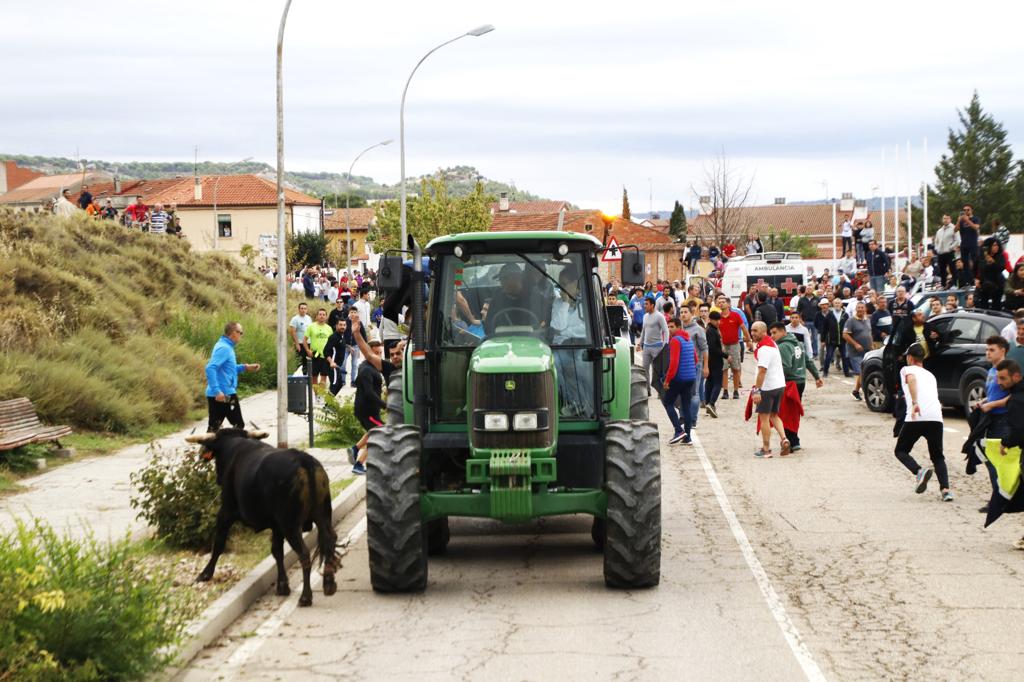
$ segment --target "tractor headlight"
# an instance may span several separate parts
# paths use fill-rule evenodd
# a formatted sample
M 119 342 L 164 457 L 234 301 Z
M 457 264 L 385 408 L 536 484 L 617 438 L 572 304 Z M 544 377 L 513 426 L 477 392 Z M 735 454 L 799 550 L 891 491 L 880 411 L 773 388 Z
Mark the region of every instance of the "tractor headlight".
M 538 427 L 538 414 L 535 412 L 519 412 L 514 415 L 513 424 L 513 429 L 518 431 L 521 430 L 536 430 Z
M 507 414 L 501 413 L 484 413 L 484 430 L 489 431 L 507 431 L 509 424 Z

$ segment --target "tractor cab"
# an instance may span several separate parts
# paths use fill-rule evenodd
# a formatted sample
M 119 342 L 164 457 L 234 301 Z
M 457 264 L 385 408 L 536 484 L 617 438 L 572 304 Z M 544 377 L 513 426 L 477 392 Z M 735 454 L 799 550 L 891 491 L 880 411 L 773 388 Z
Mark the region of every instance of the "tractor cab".
M 388 424 L 370 432 L 367 485 L 371 577 L 375 590 L 394 591 L 425 588 L 427 551 L 442 551 L 449 540 L 449 516 L 490 517 L 514 524 L 545 515 L 588 514 L 594 517 L 592 537 L 606 552 L 606 581 L 613 586 L 638 587 L 656 584 L 660 559 L 660 459 L 656 427 L 647 421 L 647 388 L 642 369 L 634 365 L 630 345 L 611 331 L 602 298 L 597 265 L 602 246 L 593 236 L 564 232 L 475 233 L 451 235 L 433 240 L 426 247 L 427 266 L 412 278 L 399 260 L 384 259 L 379 284 L 387 297 L 400 297 L 411 291 L 410 311 L 425 310 L 422 320 L 413 320 L 413 334 L 401 375 L 394 373 L 388 388 Z M 422 530 L 424 544 L 403 545 L 403 575 L 397 575 L 388 555 L 374 551 L 408 539 L 415 529 Z M 623 249 L 623 283 L 639 282 L 644 274 L 642 254 Z M 407 505 L 394 497 L 415 497 L 406 525 L 397 524 L 393 510 Z M 633 535 L 642 531 L 645 537 L 638 550 Z M 628 486 L 613 485 L 620 476 L 629 478 Z M 395 480 L 404 481 L 410 489 L 395 490 Z

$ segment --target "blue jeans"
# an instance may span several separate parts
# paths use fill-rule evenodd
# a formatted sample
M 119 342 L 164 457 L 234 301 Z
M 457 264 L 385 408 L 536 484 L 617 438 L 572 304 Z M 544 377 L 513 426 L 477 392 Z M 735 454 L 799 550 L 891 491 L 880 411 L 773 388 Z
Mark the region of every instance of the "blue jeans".
M 345 360 L 349 361 L 351 368 L 350 372 L 351 382 L 356 381 L 358 367 L 361 357 L 361 353 L 358 346 L 349 346 L 347 349 L 347 356 Z M 343 376 L 345 372 L 345 361 L 341 364 Z
M 817 328 L 813 325 L 808 328 L 810 333 L 813 358 L 818 359 L 819 340 L 819 336 Z
M 885 280 L 885 276 L 870 276 L 870 288 L 879 293 L 884 292 Z
M 696 383 L 690 403 L 691 425 L 696 426 L 698 421 L 698 417 L 700 408 L 700 402 L 704 400 L 705 390 L 705 380 L 702 371 L 702 367 L 698 365 L 697 372 L 698 377 Z
M 828 376 L 833 364 L 835 357 L 835 353 L 838 347 L 828 344 L 826 344 L 824 348 L 824 359 L 821 366 L 821 370 L 824 376 Z
M 693 398 L 696 380 L 677 380 L 670 381 L 669 387 L 665 392 L 662 401 L 674 429 L 675 434 L 682 432 L 689 438 L 692 424 L 691 413 L 686 407 Z M 680 425 L 680 417 L 675 408 L 675 402 L 681 398 L 683 426 Z

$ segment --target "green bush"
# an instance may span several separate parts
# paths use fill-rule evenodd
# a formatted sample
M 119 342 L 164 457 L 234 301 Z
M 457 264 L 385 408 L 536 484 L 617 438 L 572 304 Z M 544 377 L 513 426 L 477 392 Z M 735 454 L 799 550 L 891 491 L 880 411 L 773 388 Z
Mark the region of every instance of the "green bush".
M 276 332 L 274 326 L 263 317 L 234 310 L 227 310 L 218 313 L 180 314 L 173 317 L 163 329 L 166 335 L 184 342 L 203 357 L 203 367 L 217 341 L 223 334 L 224 325 L 230 321 L 238 321 L 243 325 L 244 335 L 236 350 L 237 360 L 242 363 L 260 363 L 262 368 L 257 372 L 246 372 L 239 375 L 239 392 L 244 395 L 276 387 Z
M 88 536 L 84 541 L 61 536 L 38 520 L 31 527 L 19 522 L 17 530 L 0 537 L 0 660 L 0 678 L 15 680 L 110 680 L 139 679 L 165 668 L 173 658 L 173 651 L 194 611 L 184 599 L 173 594 L 170 574 L 146 568 L 128 538 L 107 544 Z
M 362 437 L 364 430 L 354 414 L 354 397 L 346 397 L 340 402 L 328 392 L 324 392 L 324 407 L 315 417 L 316 421 L 322 428 L 316 437 L 319 445 L 330 445 L 340 447 L 348 447 L 354 444 Z
M 0 466 L 14 472 L 24 472 L 36 469 L 36 460 L 48 457 L 53 450 L 48 444 L 34 443 L 10 450 L 0 452 Z
M 131 474 L 130 479 L 137 493 L 131 497 L 131 505 L 139 511 L 139 517 L 155 528 L 157 536 L 170 546 L 185 549 L 201 549 L 210 547 L 220 498 L 220 489 L 217 485 L 213 463 L 202 459 L 186 447 L 170 451 L 150 447 L 150 461 L 144 468 Z

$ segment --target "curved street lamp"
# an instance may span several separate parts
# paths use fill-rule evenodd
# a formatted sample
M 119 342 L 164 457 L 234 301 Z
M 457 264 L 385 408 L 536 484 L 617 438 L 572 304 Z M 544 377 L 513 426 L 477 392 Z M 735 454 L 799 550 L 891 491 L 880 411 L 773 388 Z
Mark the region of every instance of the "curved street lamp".
M 400 206 L 400 217 L 401 233 L 399 249 L 406 249 L 407 237 L 406 208 L 405 155 L 404 134 L 404 110 L 407 92 L 413 76 L 424 61 L 432 54 L 441 48 L 467 36 L 478 37 L 486 34 L 494 30 L 494 25 L 485 24 L 438 45 L 429 51 L 419 60 L 407 79 L 402 95 L 400 111 L 400 165 L 401 169 Z
M 284 153 L 283 120 L 283 83 L 282 70 L 284 33 L 291 0 L 286 0 L 280 22 L 276 48 L 276 133 L 277 155 L 276 181 L 277 201 L 277 333 L 277 360 L 276 365 L 277 387 L 277 435 L 278 447 L 288 448 L 288 438 L 287 385 L 288 369 L 287 364 L 288 352 L 286 304 L 287 300 L 286 274 L 287 269 L 285 243 L 285 217 L 283 175 Z
M 346 236 L 346 260 L 347 269 L 350 276 L 352 272 L 351 237 L 349 219 L 349 205 L 350 191 L 346 190 L 345 224 Z M 394 139 L 388 139 L 370 146 L 359 153 L 353 160 L 348 171 L 347 177 L 350 184 L 355 163 L 366 153 L 375 148 L 393 143 Z

